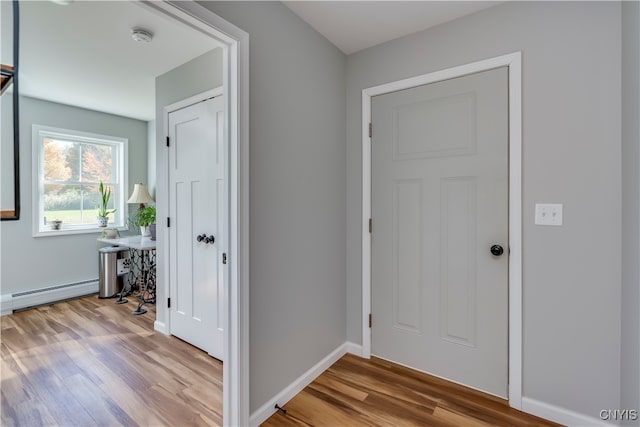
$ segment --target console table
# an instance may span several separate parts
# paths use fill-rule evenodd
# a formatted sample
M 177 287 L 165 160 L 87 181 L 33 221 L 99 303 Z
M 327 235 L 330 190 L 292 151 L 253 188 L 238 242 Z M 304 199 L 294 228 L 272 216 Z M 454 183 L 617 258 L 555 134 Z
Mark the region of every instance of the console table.
M 140 290 L 139 303 L 137 308 L 132 314 L 139 315 L 147 312 L 143 305 L 147 303 L 155 303 L 156 295 L 156 282 L 155 278 L 156 264 L 156 242 L 147 237 L 139 236 L 129 236 L 118 238 L 98 238 L 99 242 L 106 243 L 112 246 L 120 246 L 129 248 L 131 255 L 131 267 L 127 282 L 130 292 L 136 284 Z M 115 302 L 119 304 L 127 302 L 122 296 L 126 293 L 124 288 L 120 294 L 120 298 Z

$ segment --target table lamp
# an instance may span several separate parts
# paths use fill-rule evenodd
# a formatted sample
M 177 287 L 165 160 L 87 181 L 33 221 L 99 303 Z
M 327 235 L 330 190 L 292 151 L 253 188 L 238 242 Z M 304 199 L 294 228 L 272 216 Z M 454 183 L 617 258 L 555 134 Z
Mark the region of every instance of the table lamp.
M 153 203 L 155 202 L 149 193 L 145 184 L 140 183 L 134 185 L 134 189 L 127 203 L 131 204 L 135 203 L 139 203 L 139 209 L 143 209 L 145 207 L 144 203 Z

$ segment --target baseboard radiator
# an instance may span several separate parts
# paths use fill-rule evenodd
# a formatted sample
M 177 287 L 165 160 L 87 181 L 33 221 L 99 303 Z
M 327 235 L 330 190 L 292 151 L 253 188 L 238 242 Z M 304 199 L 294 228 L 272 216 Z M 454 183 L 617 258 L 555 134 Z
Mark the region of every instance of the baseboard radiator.
M 4 295 L 0 295 L 0 315 L 12 314 L 14 311 L 52 303 L 72 298 L 93 294 L 98 292 L 98 278 L 71 283 L 58 285 L 10 294 Z

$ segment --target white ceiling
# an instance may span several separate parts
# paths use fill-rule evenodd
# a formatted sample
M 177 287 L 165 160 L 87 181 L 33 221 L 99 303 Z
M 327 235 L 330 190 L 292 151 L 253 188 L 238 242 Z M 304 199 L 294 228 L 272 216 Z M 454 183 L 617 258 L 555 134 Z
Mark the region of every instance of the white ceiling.
M 164 73 L 220 45 L 205 35 L 128 1 L 76 1 L 64 6 L 47 1 L 21 1 L 20 94 L 143 120 L 152 120 L 155 116 L 155 77 Z M 135 43 L 129 32 L 134 27 L 143 27 L 155 34 L 151 43 Z
M 153 120 L 155 115 L 155 77 L 168 71 L 218 46 L 214 39 L 129 1 L 74 1 L 65 6 L 48 1 L 21 1 L 21 54 L 20 89 L 22 94 L 52 101 L 144 120 Z M 286 1 L 285 5 L 347 54 L 434 26 L 500 3 L 483 1 Z M 135 43 L 129 35 L 132 27 L 142 27 L 154 33 L 154 39 L 150 44 Z M 8 26 L 7 1 L 2 1 L 3 36 Z M 7 51 L 7 40 L 4 36 L 2 57 L 4 61 Z
M 350 54 L 366 48 L 438 25 L 500 3 L 503 1 L 284 1 L 285 5 L 346 54 Z

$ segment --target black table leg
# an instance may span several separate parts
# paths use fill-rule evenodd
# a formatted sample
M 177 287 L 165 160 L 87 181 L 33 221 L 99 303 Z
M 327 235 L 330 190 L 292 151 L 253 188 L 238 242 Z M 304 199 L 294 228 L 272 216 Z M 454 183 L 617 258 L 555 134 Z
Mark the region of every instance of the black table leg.
M 140 315 L 146 313 L 147 311 L 143 306 L 147 303 L 155 303 L 156 277 L 155 272 L 156 268 L 155 257 L 155 251 L 144 251 L 141 263 L 142 267 L 141 270 L 142 280 L 140 284 L 140 294 L 138 297 L 139 303 L 136 309 L 131 313 L 134 315 Z

